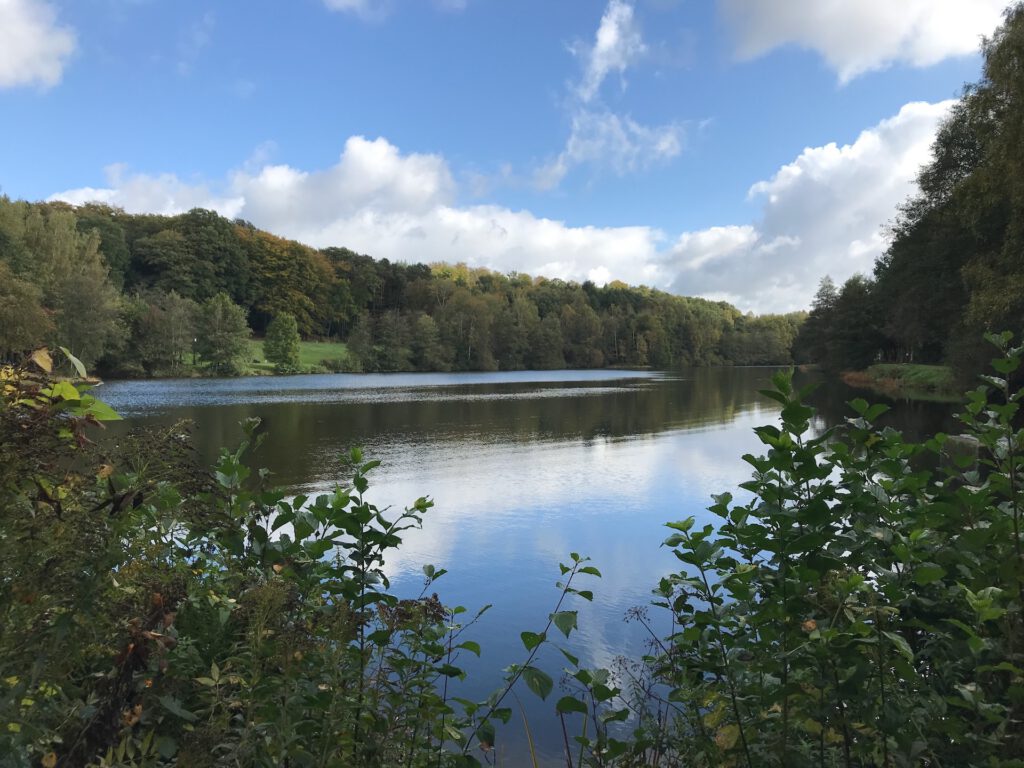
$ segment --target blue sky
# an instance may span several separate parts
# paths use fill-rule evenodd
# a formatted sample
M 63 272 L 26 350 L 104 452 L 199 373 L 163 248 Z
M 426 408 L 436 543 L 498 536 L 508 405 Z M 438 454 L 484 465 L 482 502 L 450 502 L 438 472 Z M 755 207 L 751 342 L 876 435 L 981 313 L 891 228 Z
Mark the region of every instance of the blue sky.
M 731 301 L 745 311 L 784 311 L 806 307 L 820 277 L 867 272 L 885 245 L 883 227 L 909 193 L 938 123 L 964 84 L 980 76 L 979 39 L 999 22 L 1002 0 L 294 0 L 163 0 L 0 0 L 0 191 L 14 198 L 106 201 L 130 211 L 173 213 L 201 205 L 318 246 L 339 245 L 396 261 L 452 261 L 569 279 L 616 280 Z

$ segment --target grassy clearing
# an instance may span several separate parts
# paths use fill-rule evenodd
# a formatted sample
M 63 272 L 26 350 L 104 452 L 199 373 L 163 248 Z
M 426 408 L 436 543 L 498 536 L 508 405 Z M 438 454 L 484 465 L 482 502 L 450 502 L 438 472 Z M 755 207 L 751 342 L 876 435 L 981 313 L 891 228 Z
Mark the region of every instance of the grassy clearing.
M 300 367 L 302 373 L 318 373 L 343 370 L 348 367 L 349 356 L 346 344 L 338 342 L 301 341 L 300 346 Z M 274 373 L 273 365 L 265 360 L 261 339 L 252 339 L 248 342 L 249 350 L 245 358 L 243 375 L 265 375 Z M 337 364 L 323 365 L 325 361 L 338 361 Z
M 947 366 L 912 364 L 876 364 L 864 371 L 843 373 L 843 379 L 848 385 L 869 388 L 889 395 L 914 399 L 940 401 L 959 401 L 960 398 L 951 369 Z

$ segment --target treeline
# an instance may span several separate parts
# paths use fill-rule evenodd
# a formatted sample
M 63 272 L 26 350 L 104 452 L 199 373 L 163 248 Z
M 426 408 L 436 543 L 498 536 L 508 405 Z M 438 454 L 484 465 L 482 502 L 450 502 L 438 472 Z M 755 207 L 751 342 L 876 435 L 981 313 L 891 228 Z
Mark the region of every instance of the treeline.
M 341 339 L 350 343 L 349 367 L 365 370 L 504 370 L 534 368 L 786 363 L 803 314 L 754 317 L 724 303 L 677 296 L 616 282 L 604 287 L 451 265 L 398 264 L 361 255 L 344 248 L 315 249 L 199 208 L 178 216 L 134 215 L 100 204 L 33 203 L 0 199 L 0 355 L 9 358 L 43 343 L 60 344 L 102 372 L 141 376 L 183 373 L 196 362 L 222 374 L 233 369 L 223 350 L 246 348 L 215 337 L 212 319 L 244 317 L 244 324 L 230 323 L 236 334 L 263 336 L 274 318 L 290 314 L 304 339 Z
M 839 289 L 825 278 L 795 347 L 797 359 L 817 361 L 834 370 L 861 369 L 875 361 L 949 363 L 964 379 L 984 370 L 988 356 L 976 340 L 987 330 L 1024 328 L 1024 152 L 1024 6 L 1018 4 L 1007 10 L 1003 25 L 982 46 L 984 65 L 982 80 L 969 86 L 941 127 L 932 146 L 932 158 L 918 176 L 919 192 L 902 206 L 891 230 L 891 246 L 875 265 L 873 277 L 855 276 Z

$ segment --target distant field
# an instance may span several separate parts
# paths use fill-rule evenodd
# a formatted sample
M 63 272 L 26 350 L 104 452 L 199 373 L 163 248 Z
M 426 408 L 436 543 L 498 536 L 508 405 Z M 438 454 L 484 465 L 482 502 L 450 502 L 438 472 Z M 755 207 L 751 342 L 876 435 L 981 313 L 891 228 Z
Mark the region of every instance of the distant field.
M 346 344 L 339 342 L 328 342 L 302 341 L 300 345 L 300 365 L 303 372 L 326 372 L 337 366 L 326 367 L 322 364 L 322 360 L 348 360 L 348 352 Z M 270 374 L 274 372 L 273 365 L 265 360 L 261 339 L 252 339 L 248 341 L 249 351 L 246 357 L 244 374 Z

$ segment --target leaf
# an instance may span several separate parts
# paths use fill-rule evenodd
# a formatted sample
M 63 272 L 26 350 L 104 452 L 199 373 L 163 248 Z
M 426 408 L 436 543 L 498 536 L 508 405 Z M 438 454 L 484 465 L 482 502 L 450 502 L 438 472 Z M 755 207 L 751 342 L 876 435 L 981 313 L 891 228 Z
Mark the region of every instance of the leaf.
M 917 584 L 922 585 L 926 585 L 942 579 L 946 575 L 946 570 L 942 567 L 933 563 L 923 563 L 915 568 L 914 573 L 914 577 Z
M 112 408 L 104 402 L 90 395 L 86 395 L 81 398 L 81 409 L 83 414 L 92 417 L 98 421 L 119 421 L 122 417 Z
M 482 747 L 486 750 L 493 748 L 495 741 L 495 729 L 493 724 L 489 721 L 484 721 L 478 728 L 476 732 L 476 736 Z
M 466 650 L 474 654 L 479 657 L 481 653 L 481 647 L 476 641 L 467 640 L 459 644 L 457 648 Z
M 684 533 L 690 530 L 695 523 L 695 517 L 689 517 L 681 521 L 665 523 L 665 526 Z
M 544 672 L 532 666 L 523 668 L 522 675 L 529 689 L 543 700 L 550 694 L 553 688 L 553 682 L 550 676 Z
M 561 713 L 579 712 L 585 715 L 589 712 L 586 704 L 571 696 L 563 696 L 556 704 L 556 712 Z
M 889 639 L 896 647 L 900 654 L 904 656 L 908 662 L 912 662 L 914 657 L 913 652 L 910 647 L 905 638 L 898 634 L 887 631 L 883 631 L 883 635 Z
M 46 373 L 52 373 L 53 365 L 52 359 L 48 351 L 45 348 L 36 350 L 31 354 L 30 359 L 34 364 Z
M 87 372 L 83 363 L 65 347 L 61 346 L 60 349 L 65 356 L 73 366 L 80 377 L 85 379 L 87 376 Z
M 532 650 L 542 642 L 545 640 L 544 636 L 545 635 L 527 631 L 521 632 L 521 640 L 527 651 Z
M 162 706 L 171 713 L 189 722 L 194 722 L 199 719 L 196 715 L 183 708 L 180 702 L 176 698 L 169 696 L 163 696 L 158 698 Z
M 573 629 L 577 628 L 577 611 L 561 611 L 556 613 L 552 614 L 551 619 L 558 629 L 562 631 L 564 635 L 568 638 Z
M 715 736 L 715 741 L 721 750 L 731 750 L 736 744 L 739 738 L 740 732 L 738 725 L 734 724 L 728 724 L 720 729 Z
M 51 398 L 55 399 L 59 398 L 66 401 L 71 400 L 80 400 L 80 394 L 76 388 L 70 383 L 62 380 L 55 383 L 51 390 Z

